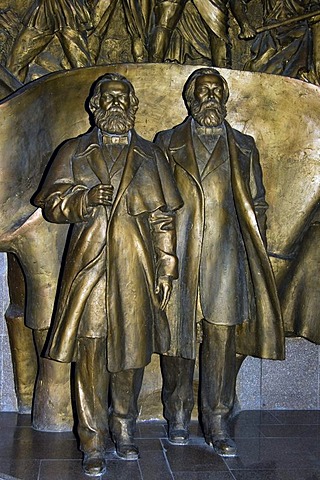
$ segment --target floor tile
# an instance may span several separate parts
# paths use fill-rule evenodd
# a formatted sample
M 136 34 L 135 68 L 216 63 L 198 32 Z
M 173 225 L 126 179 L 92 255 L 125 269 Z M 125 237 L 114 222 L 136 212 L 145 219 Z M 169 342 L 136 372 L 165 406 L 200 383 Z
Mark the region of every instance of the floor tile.
M 108 438 L 107 445 L 107 473 L 99 480 L 320 480 L 320 432 L 319 411 L 246 411 L 239 414 L 233 422 L 232 428 L 238 448 L 238 458 L 222 458 L 215 454 L 212 448 L 205 444 L 202 432 L 197 421 L 190 422 L 190 443 L 185 446 L 174 446 L 168 442 L 166 432 L 166 423 L 157 421 L 138 423 L 136 441 L 140 451 L 141 457 L 138 461 L 130 462 L 123 461 L 116 456 L 113 442 Z M 39 432 L 32 429 L 29 416 L 6 413 L 0 413 L 0 480 L 89 480 L 82 472 L 82 455 L 77 446 L 77 441 L 72 432 L 62 433 L 53 433 Z
M 173 476 L 163 451 L 148 451 L 148 453 L 144 455 L 141 455 L 141 459 L 139 460 L 139 464 L 143 480 L 173 480 Z
M 145 438 L 141 439 L 137 438 L 136 443 L 139 448 L 140 453 L 142 457 L 146 456 L 150 451 L 162 451 L 162 446 L 161 439 L 157 438 Z
M 16 428 L 14 427 L 26 426 L 31 427 L 31 416 L 29 415 L 21 415 L 17 413 L 9 412 L 1 412 L 0 431 L 1 431 L 6 428 L 11 427 Z
M 242 471 L 232 470 L 235 480 L 320 480 L 320 471 L 314 470 L 301 469 L 289 470 L 264 470 L 246 471 Z
M 246 411 L 242 411 L 233 419 L 233 423 L 236 425 L 242 426 L 246 424 L 249 425 L 257 425 L 272 424 L 276 424 L 281 423 L 276 416 L 272 410 L 272 412 L 268 411 L 254 410 L 248 410 Z
M 136 432 L 135 434 L 135 438 L 163 438 L 167 437 L 166 424 L 162 422 L 142 422 L 137 424 Z
M 37 480 L 38 476 L 40 461 L 31 459 L 17 460 L 13 457 L 14 458 L 0 459 L 0 480 L 7 475 L 20 480 Z
M 174 474 L 174 480 L 234 480 L 232 473 L 228 472 L 215 471 L 213 472 L 179 472 Z
M 38 432 L 30 428 L 24 427 L 20 427 L 16 429 L 7 429 L 2 437 L 0 444 L 0 458 L 5 458 L 26 459 L 30 458 L 37 459 L 53 459 L 58 458 L 62 459 L 71 458 L 81 458 L 81 454 L 78 450 L 75 438 L 70 432 L 66 433 L 50 433 Z
M 42 460 L 41 462 L 39 480 L 87 480 L 91 478 L 84 474 L 82 470 L 82 462 L 79 460 Z M 107 471 L 103 476 L 97 477 L 100 480 L 142 480 L 142 478 L 138 462 L 128 462 L 118 459 L 120 460 L 115 460 L 107 461 Z
M 306 437 L 319 438 L 320 441 L 320 425 L 305 424 L 303 425 L 295 424 L 285 425 L 264 425 L 260 426 L 260 430 L 262 434 L 266 437 L 289 437 L 304 438 Z
M 167 441 L 163 441 L 163 444 L 167 459 L 174 474 L 178 472 L 187 471 L 209 472 L 219 470 L 223 471 L 227 469 L 223 459 L 214 453 L 212 447 L 210 447 L 204 443 L 200 445 L 197 443 L 193 443 L 191 439 L 190 444 L 183 446 L 173 446 Z
M 261 437 L 256 439 L 237 439 L 238 457 L 225 459 L 226 463 L 231 470 L 241 469 L 252 470 L 292 469 L 299 468 L 309 468 L 311 469 L 320 468 L 320 443 L 312 438 L 306 438 L 298 442 L 296 438 L 265 438 Z
M 274 417 L 281 423 L 290 424 L 303 424 L 320 425 L 320 411 L 316 410 L 292 410 L 288 411 L 274 410 L 273 413 Z

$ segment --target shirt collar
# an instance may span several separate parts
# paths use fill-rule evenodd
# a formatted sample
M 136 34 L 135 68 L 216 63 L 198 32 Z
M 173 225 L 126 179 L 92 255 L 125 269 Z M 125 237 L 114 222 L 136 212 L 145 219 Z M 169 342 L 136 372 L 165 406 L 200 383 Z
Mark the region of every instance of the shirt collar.
M 130 131 L 125 134 L 121 135 L 115 134 L 102 133 L 102 132 L 99 128 L 98 132 L 98 136 L 100 145 L 104 144 L 107 145 L 127 145 L 130 143 L 132 135 Z

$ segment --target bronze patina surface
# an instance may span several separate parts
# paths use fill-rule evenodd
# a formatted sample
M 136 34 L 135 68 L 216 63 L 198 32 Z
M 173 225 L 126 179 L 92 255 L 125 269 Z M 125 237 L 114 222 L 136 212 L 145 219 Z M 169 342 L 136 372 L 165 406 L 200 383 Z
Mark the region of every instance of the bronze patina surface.
M 1 104 L 0 136 L 1 140 L 1 250 L 15 252 L 23 266 L 27 283 L 27 323 L 34 328 L 48 328 L 51 320 L 61 256 L 66 230 L 65 226 L 46 223 L 30 201 L 39 183 L 51 155 L 62 142 L 87 130 L 89 126 L 87 114 L 83 107 L 93 80 L 107 72 L 116 70 L 128 77 L 134 84 L 141 104 L 136 119 L 136 130 L 150 141 L 158 130 L 163 130 L 183 121 L 186 113 L 181 93 L 184 83 L 195 67 L 159 64 L 155 65 L 122 65 L 92 68 L 54 74 L 27 86 Z M 230 88 L 227 119 L 233 127 L 254 137 L 259 150 L 267 201 L 269 205 L 267 230 L 268 246 L 278 284 L 297 253 L 300 240 L 319 201 L 319 134 L 320 96 L 316 87 L 289 78 L 220 69 Z M 61 399 L 67 393 L 68 372 L 54 373 L 42 397 L 37 394 L 34 401 L 47 406 L 37 411 L 35 418 L 40 430 L 70 428 L 72 420 L 67 411 L 57 413 L 61 407 Z M 159 416 L 160 411 L 158 362 L 156 356 L 147 371 L 142 393 L 142 416 Z M 298 262 L 300 273 L 306 269 L 306 262 Z M 47 395 L 51 398 L 51 411 L 48 410 Z M 311 293 L 304 289 L 303 295 L 306 300 Z M 12 131 L 18 132 L 13 142 Z M 289 291 L 292 284 L 288 282 Z

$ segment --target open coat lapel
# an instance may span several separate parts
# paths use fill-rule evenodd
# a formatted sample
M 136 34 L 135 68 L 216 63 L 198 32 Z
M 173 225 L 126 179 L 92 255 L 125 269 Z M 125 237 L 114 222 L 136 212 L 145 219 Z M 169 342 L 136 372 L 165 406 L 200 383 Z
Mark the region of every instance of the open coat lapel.
M 191 119 L 189 119 L 178 128 L 177 128 L 172 136 L 171 141 L 169 146 L 169 150 L 175 162 L 179 165 L 194 178 L 199 186 L 201 186 L 201 181 L 198 168 L 193 146 L 192 140 L 191 127 Z
M 139 137 L 134 130 L 131 130 L 132 136 L 122 177 L 117 194 L 114 200 L 110 214 L 111 218 L 116 209 L 119 202 L 122 196 L 128 187 L 134 177 L 140 166 L 145 156 L 144 152 L 140 146 Z

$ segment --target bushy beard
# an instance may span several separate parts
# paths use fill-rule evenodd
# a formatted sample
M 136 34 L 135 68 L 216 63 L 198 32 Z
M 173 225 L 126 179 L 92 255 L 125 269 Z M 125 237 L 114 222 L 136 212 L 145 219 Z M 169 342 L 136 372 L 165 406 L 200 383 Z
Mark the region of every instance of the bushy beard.
M 99 107 L 94 113 L 95 122 L 99 129 L 103 132 L 111 134 L 117 134 L 121 135 L 126 133 L 134 127 L 135 114 L 131 108 L 125 111 L 121 108 L 116 107 L 112 107 L 108 110 L 105 110 Z
M 194 99 L 190 105 L 190 109 L 192 117 L 202 126 L 209 127 L 213 127 L 217 126 L 221 124 L 225 118 L 227 113 L 225 104 L 221 103 L 216 100 L 208 100 L 201 103 L 195 99 Z

